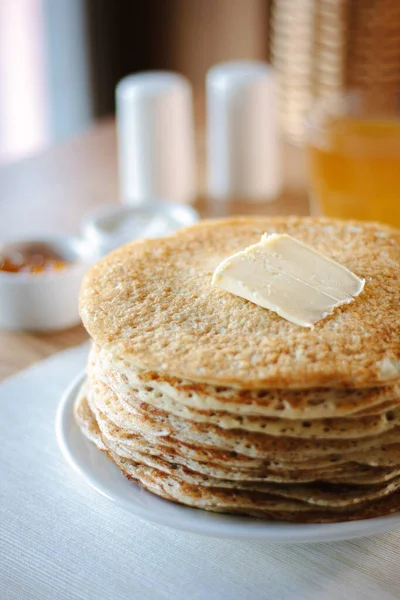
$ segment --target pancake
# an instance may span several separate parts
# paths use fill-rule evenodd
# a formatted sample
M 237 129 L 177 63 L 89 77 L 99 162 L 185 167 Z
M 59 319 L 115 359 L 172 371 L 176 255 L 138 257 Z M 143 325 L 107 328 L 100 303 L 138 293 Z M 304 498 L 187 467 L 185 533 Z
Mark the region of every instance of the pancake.
M 87 398 L 88 386 L 86 380 L 81 387 L 74 407 L 74 416 L 81 430 L 87 438 L 97 446 L 101 450 L 106 450 L 106 446 L 103 442 L 97 420 L 88 403 Z
M 268 451 L 258 457 L 262 460 L 252 462 L 247 456 L 236 452 L 227 452 L 215 446 L 210 446 L 204 455 L 205 446 L 174 439 L 169 433 L 162 430 L 158 430 L 162 435 L 157 435 L 155 428 L 147 429 L 141 425 L 125 430 L 110 420 L 102 411 L 103 406 L 102 402 L 98 402 L 98 395 L 90 395 L 95 400 L 91 404 L 103 433 L 107 438 L 129 447 L 130 445 L 136 447 L 138 436 L 152 447 L 160 445 L 163 453 L 167 452 L 176 456 L 177 448 L 181 448 L 181 455 L 199 461 L 203 460 L 215 462 L 221 465 L 230 465 L 243 469 L 254 467 L 258 468 L 268 463 L 269 468 L 273 464 L 276 469 L 279 464 L 283 470 L 316 469 L 320 466 L 326 471 L 333 468 L 337 469 L 337 465 L 343 462 L 343 455 L 349 460 L 372 466 L 395 466 L 400 464 L 398 444 L 385 446 L 377 439 L 378 448 L 372 447 L 367 454 L 364 447 L 352 449 L 351 453 L 322 456 L 322 464 L 320 456 L 312 456 L 312 463 L 308 457 L 301 462 L 302 448 L 300 439 L 298 442 L 299 448 L 292 465 L 290 461 L 292 454 L 286 455 L 281 452 L 279 463 L 277 459 L 272 459 Z M 350 475 L 351 471 L 347 465 L 347 469 Z M 383 464 L 379 464 L 383 457 Z M 345 450 L 349 449 L 345 445 Z
M 210 461 L 206 462 L 200 462 L 166 448 L 162 445 L 150 444 L 139 434 L 130 438 L 130 444 L 126 444 L 118 438 L 118 435 L 102 437 L 96 419 L 89 406 L 85 395 L 79 399 L 76 411 L 84 414 L 92 429 L 95 423 L 96 435 L 86 434 L 101 450 L 105 447 L 124 458 L 146 463 L 147 459 L 154 457 L 166 460 L 176 469 L 178 465 L 207 476 L 234 481 L 266 481 L 280 483 L 308 482 L 319 481 L 342 483 L 370 484 L 388 481 L 400 475 L 400 468 L 371 467 L 355 463 L 342 466 L 334 465 L 318 470 L 310 464 L 308 469 L 300 469 L 286 471 L 283 464 L 280 469 L 276 467 L 261 467 L 257 470 L 240 468 L 235 465 L 229 469 L 229 464 L 219 465 Z M 105 415 L 97 415 L 100 422 L 106 419 Z M 81 405 L 85 405 L 83 411 Z
M 240 390 L 192 382 L 186 379 L 170 377 L 128 366 L 104 350 L 94 345 L 89 358 L 88 369 L 98 376 L 106 378 L 110 383 L 119 388 L 124 397 L 127 389 L 131 393 L 140 394 L 144 401 L 153 403 L 162 398 L 170 403 L 165 409 L 178 411 L 183 409 L 230 413 L 236 417 L 253 416 L 278 417 L 284 419 L 318 419 L 353 415 L 357 416 L 379 414 L 386 410 L 398 407 L 400 403 L 400 385 L 355 389 L 327 389 L 321 388 L 306 390 L 302 389 L 292 390 L 269 389 L 265 390 Z
M 308 523 L 347 521 L 387 514 L 400 509 L 400 231 L 374 223 L 345 222 L 329 219 L 255 217 L 203 222 L 162 239 L 133 242 L 111 254 L 90 269 L 83 284 L 80 302 L 81 315 L 93 341 L 85 382 L 76 401 L 75 418 L 84 435 L 109 457 L 127 478 L 165 499 L 205 510 Z M 343 264 L 365 281 L 365 288 L 353 302 L 336 308 L 333 313 L 308 330 L 286 321 L 274 313 L 211 286 L 212 271 L 224 258 L 260 240 L 261 234 L 278 232 L 290 234 Z
M 124 423 L 129 422 L 132 413 L 142 413 L 147 409 L 152 410 L 152 414 L 168 419 L 170 415 L 179 420 L 215 425 L 224 429 L 239 429 L 271 435 L 302 438 L 335 439 L 345 438 L 350 439 L 373 436 L 382 433 L 400 425 L 400 399 L 382 405 L 380 414 L 367 415 L 358 413 L 351 418 L 295 420 L 291 419 L 250 416 L 219 411 L 198 410 L 174 401 L 168 396 L 162 392 L 137 385 L 134 389 L 115 372 L 102 370 L 90 363 L 89 372 L 94 382 L 100 381 L 115 393 L 104 400 L 102 410 L 116 423 L 124 427 Z M 375 407 L 376 413 L 379 407 Z
M 171 480 L 168 474 L 154 468 L 123 459 L 111 451 L 107 451 L 110 457 L 128 478 L 142 485 L 150 491 L 169 500 L 216 512 L 228 512 L 251 515 L 264 518 L 305 522 L 327 522 L 342 521 L 365 518 L 394 512 L 400 508 L 400 498 L 397 492 L 373 502 L 367 500 L 355 509 L 354 504 L 334 508 L 325 506 L 317 508 L 301 501 L 282 498 L 266 492 L 256 492 L 249 490 L 240 490 L 232 491 L 225 488 L 204 488 L 177 480 L 175 477 Z
M 115 393 L 106 385 L 100 381 L 91 379 L 90 393 L 96 406 L 116 425 L 124 430 L 126 434 L 139 432 L 146 437 L 162 437 L 172 443 L 176 440 L 184 443 L 193 443 L 204 447 L 215 448 L 238 453 L 252 457 L 263 457 L 271 460 L 280 457 L 310 458 L 335 453 L 342 453 L 352 451 L 362 451 L 397 442 L 400 437 L 400 429 L 398 425 L 381 434 L 357 439 L 305 438 L 288 437 L 284 434 L 274 436 L 256 432 L 237 429 L 226 430 L 214 425 L 181 419 L 143 403 L 138 403 L 137 410 L 133 412 L 125 411 L 119 404 Z
M 285 218 L 250 217 L 216 221 L 204 221 L 162 239 L 133 242 L 111 253 L 89 269 L 82 287 L 80 305 L 82 320 L 94 341 L 127 364 L 193 381 L 246 389 L 337 387 L 360 388 L 394 384 L 400 382 L 400 322 L 398 315 L 400 300 L 400 231 L 374 223 L 315 218 Z M 260 240 L 262 233 L 288 233 L 342 264 L 367 282 L 361 295 L 352 303 L 336 308 L 333 314 L 318 322 L 310 331 L 283 319 L 274 313 L 210 285 L 213 272 L 224 258 Z
M 189 486 L 195 486 L 196 490 L 200 489 L 199 482 L 210 492 L 210 506 L 204 507 L 212 510 L 212 505 L 215 494 L 223 493 L 227 496 L 231 488 L 236 501 L 243 496 L 245 506 L 252 497 L 251 492 L 256 492 L 260 501 L 260 494 L 264 503 L 271 498 L 275 498 L 274 505 L 270 506 L 270 510 L 304 510 L 295 505 L 297 501 L 332 509 L 341 509 L 359 504 L 366 505 L 371 498 L 375 499 L 382 498 L 397 490 L 400 484 L 399 477 L 387 484 L 373 486 L 372 491 L 365 495 L 361 487 L 353 485 L 342 486 L 335 491 L 335 485 L 329 485 L 324 488 L 320 486 L 289 485 L 263 484 L 252 482 L 246 482 L 242 484 L 235 482 L 205 478 L 201 481 L 201 476 L 187 469 L 173 468 L 164 459 L 150 460 L 146 457 L 147 463 L 142 463 L 140 459 L 135 461 L 123 458 L 108 448 L 107 452 L 125 474 L 130 477 L 134 476 L 140 480 L 145 479 L 145 474 L 158 472 L 157 480 L 161 481 L 173 475 L 175 489 L 180 486 L 189 491 Z M 76 408 L 78 411 L 80 405 L 86 401 L 81 395 Z M 85 410 L 80 412 L 88 414 L 87 404 Z M 286 500 L 295 500 L 294 505 Z M 247 496 L 242 495 L 247 492 Z
M 321 469 L 328 470 L 337 469 L 341 464 L 348 469 L 348 464 L 352 462 L 373 467 L 397 467 L 400 463 L 400 444 L 381 445 L 366 452 L 357 448 L 345 454 L 335 453 L 319 456 L 313 456 L 311 462 L 309 457 L 301 457 L 301 453 L 284 455 L 271 459 L 270 455 L 259 458 L 251 457 L 235 452 L 223 450 L 215 447 L 208 447 L 179 441 L 168 436 L 157 436 L 148 431 L 137 428 L 135 432 L 123 430 L 111 421 L 92 402 L 91 406 L 95 415 L 103 437 L 108 441 L 117 442 L 127 448 L 133 447 L 137 448 L 139 438 L 152 448 L 159 447 L 162 453 L 172 456 L 180 456 L 193 460 L 225 466 L 231 466 L 237 469 L 261 469 L 265 467 L 277 469 L 298 471 L 299 469 L 310 470 Z
M 178 483 L 192 485 L 198 488 L 231 490 L 235 493 L 241 491 L 256 492 L 277 497 L 281 499 L 297 500 L 313 506 L 333 508 L 340 508 L 364 504 L 371 500 L 377 500 L 395 492 L 400 488 L 400 478 L 398 477 L 390 481 L 379 484 L 374 484 L 366 491 L 365 486 L 358 486 L 351 484 L 316 483 L 304 484 L 293 483 L 287 484 L 256 482 L 242 482 L 219 479 L 214 479 L 200 475 L 182 467 L 172 469 L 170 465 L 161 459 L 156 460 L 147 458 L 144 462 L 137 460 L 133 461 L 113 454 L 113 459 L 119 466 L 124 464 L 124 470 L 130 471 L 138 465 L 151 468 L 155 468 Z
M 344 455 L 335 454 L 319 457 L 314 457 L 310 460 L 276 460 L 250 457 L 234 452 L 228 452 L 215 448 L 207 448 L 193 444 L 180 442 L 169 438 L 145 436 L 141 432 L 127 433 L 113 423 L 99 410 L 93 407 L 101 433 L 107 444 L 116 443 L 128 453 L 131 449 L 168 456 L 171 461 L 186 464 L 186 461 L 197 461 L 213 468 L 216 466 L 226 468 L 232 468 L 236 472 L 250 471 L 263 474 L 266 469 L 279 473 L 291 472 L 291 476 L 295 477 L 296 473 L 309 472 L 308 480 L 315 478 L 321 479 L 321 472 L 325 478 L 333 471 L 337 472 L 340 468 L 351 475 L 354 471 L 349 467 L 353 464 L 374 467 L 393 467 L 398 468 L 400 464 L 400 444 L 394 444 L 372 449 L 368 453 L 355 451 Z

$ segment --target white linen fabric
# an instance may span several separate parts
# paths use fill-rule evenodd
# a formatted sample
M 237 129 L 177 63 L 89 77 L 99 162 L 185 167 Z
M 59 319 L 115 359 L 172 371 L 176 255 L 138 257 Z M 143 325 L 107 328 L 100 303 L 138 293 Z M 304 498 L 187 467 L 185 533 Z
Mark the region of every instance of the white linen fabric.
M 62 458 L 55 436 L 55 414 L 61 395 L 72 379 L 84 368 L 89 346 L 85 345 L 61 353 L 18 374 L 0 384 L 0 600 L 129 600 L 133 599 L 232 600 L 262 599 L 273 600 L 392 600 L 400 598 L 400 570 L 397 565 L 400 554 L 400 530 L 356 541 L 299 545 L 273 545 L 260 542 L 241 542 L 209 538 L 180 532 L 142 521 L 96 493 Z

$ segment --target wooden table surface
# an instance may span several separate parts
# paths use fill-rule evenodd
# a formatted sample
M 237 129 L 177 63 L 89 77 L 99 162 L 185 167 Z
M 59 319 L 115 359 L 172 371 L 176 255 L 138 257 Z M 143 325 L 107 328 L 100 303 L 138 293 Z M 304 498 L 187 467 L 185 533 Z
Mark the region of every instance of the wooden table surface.
M 115 127 L 113 121 L 108 120 L 98 124 L 86 133 L 59 146 L 54 146 L 37 156 L 0 168 L 0 240 L 10 237 L 54 233 L 79 233 L 81 221 L 84 215 L 102 205 L 118 202 L 118 190 Z M 204 190 L 204 134 L 198 133 L 197 140 L 199 195 L 195 207 L 202 217 L 221 216 L 229 214 L 308 214 L 308 206 L 303 152 L 287 145 L 283 147 L 285 187 L 281 195 L 274 203 L 249 203 L 238 201 L 229 204 L 213 203 L 206 198 Z M 0 332 L 0 380 L 55 352 L 83 342 L 88 337 L 81 325 L 67 331 L 48 334 Z

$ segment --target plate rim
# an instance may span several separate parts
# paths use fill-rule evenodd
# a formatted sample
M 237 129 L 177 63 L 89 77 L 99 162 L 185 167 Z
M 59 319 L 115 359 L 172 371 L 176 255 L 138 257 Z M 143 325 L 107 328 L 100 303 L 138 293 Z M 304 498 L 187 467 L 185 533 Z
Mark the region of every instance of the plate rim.
M 79 435 L 86 441 L 73 416 L 73 407 L 79 390 L 86 376 L 84 369 L 70 383 L 62 395 L 57 408 L 55 425 L 57 442 L 64 458 L 74 471 L 78 473 L 90 487 L 109 500 L 141 519 L 177 530 L 223 539 L 264 541 L 272 543 L 312 543 L 350 540 L 384 533 L 400 526 L 400 512 L 388 515 L 355 521 L 348 521 L 336 523 L 296 523 L 280 521 L 265 521 L 243 516 L 227 515 L 209 512 L 207 521 L 200 521 L 184 519 L 181 523 L 178 516 L 162 517 L 162 511 L 152 511 L 134 502 L 130 502 L 117 495 L 82 464 L 73 448 L 68 431 L 72 421 Z M 143 494 L 154 496 L 162 503 L 170 503 L 170 501 L 161 498 L 142 488 L 137 484 L 126 479 L 126 485 L 133 486 Z M 198 512 L 200 509 L 172 503 L 178 510 Z M 117 470 L 117 465 L 111 465 Z

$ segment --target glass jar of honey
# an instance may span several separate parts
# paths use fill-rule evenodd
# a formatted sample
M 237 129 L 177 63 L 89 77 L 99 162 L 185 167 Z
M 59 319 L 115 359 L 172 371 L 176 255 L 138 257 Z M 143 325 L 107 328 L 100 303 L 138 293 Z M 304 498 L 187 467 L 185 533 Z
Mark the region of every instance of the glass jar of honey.
M 400 110 L 395 105 L 385 106 L 384 99 L 376 95 L 372 96 L 366 92 L 354 92 L 318 100 L 307 121 L 307 146 L 310 193 L 312 212 L 330 217 L 380 221 L 400 228 Z

